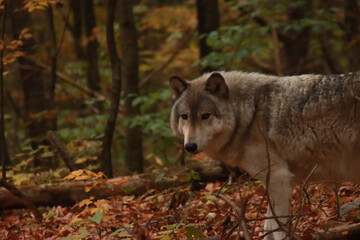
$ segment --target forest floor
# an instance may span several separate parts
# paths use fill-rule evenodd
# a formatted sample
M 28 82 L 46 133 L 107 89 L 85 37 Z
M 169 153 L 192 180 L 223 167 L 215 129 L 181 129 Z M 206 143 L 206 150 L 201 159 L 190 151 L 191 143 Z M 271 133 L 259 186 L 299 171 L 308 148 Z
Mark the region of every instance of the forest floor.
M 232 183 L 214 182 L 206 183 L 201 190 L 191 190 L 189 186 L 178 187 L 161 192 L 150 190 L 142 196 L 117 196 L 106 199 L 96 199 L 90 198 L 79 202 L 72 206 L 41 207 L 39 208 L 44 218 L 41 222 L 37 222 L 29 210 L 6 210 L 2 212 L 0 224 L 0 239 L 39 239 L 43 240 L 62 239 L 153 239 L 241 239 L 236 236 L 243 236 L 243 230 L 238 227 L 241 220 L 246 220 L 248 232 L 252 235 L 252 239 L 262 239 L 264 219 L 266 212 L 267 201 L 264 184 L 258 181 L 245 181 L 240 179 Z M 302 239 L 313 239 L 317 237 L 319 232 L 323 232 L 332 227 L 344 224 L 360 222 L 360 213 L 359 208 L 350 212 L 342 217 L 337 217 L 338 207 L 332 184 L 310 184 L 305 191 L 300 191 L 298 187 L 294 189 L 292 204 L 293 208 L 292 233 Z M 338 198 L 341 205 L 360 197 L 360 186 L 349 183 L 345 183 L 338 187 Z M 245 215 L 242 215 L 240 207 L 247 209 Z

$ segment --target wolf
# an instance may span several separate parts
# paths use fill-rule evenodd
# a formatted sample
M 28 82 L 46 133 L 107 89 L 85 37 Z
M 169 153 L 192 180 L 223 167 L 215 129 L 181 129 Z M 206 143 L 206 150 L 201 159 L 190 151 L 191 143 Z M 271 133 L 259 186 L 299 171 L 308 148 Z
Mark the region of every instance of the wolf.
M 236 71 L 207 73 L 189 82 L 177 76 L 170 77 L 169 83 L 172 94 L 171 127 L 175 135 L 183 137 L 185 151 L 194 154 L 203 152 L 212 158 L 231 166 L 235 166 L 247 171 L 250 175 L 267 183 L 269 203 L 264 229 L 267 239 L 279 240 L 288 238 L 283 226 L 289 221 L 288 217 L 291 213 L 291 198 L 294 185 L 312 181 L 327 181 L 336 182 L 345 181 L 360 182 L 360 72 L 337 75 L 320 75 L 310 74 L 282 77 Z

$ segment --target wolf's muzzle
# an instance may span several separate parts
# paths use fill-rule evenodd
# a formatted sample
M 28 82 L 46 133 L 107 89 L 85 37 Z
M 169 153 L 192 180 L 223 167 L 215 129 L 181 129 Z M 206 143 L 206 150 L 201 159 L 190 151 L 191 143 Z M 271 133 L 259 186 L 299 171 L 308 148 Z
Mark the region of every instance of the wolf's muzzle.
M 193 142 L 189 142 L 187 143 L 186 143 L 184 147 L 187 152 L 192 153 L 196 153 L 197 149 L 197 144 Z

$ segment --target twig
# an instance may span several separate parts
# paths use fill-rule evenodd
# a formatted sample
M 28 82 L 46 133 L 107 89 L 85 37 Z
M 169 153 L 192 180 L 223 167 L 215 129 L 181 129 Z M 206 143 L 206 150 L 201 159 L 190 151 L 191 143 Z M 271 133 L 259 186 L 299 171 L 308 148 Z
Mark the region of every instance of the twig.
M 164 62 L 164 63 L 149 74 L 139 83 L 139 88 L 143 87 L 146 84 L 157 74 L 164 70 L 175 58 L 180 52 L 180 50 L 184 48 L 186 44 L 190 41 L 195 31 L 195 29 L 189 29 L 186 34 L 182 39 L 180 43 L 178 44 L 177 48 L 173 51 L 172 55 L 168 58 L 168 60 Z
M 299 204 L 298 208 L 297 209 L 297 213 L 298 213 L 302 212 L 303 206 L 304 204 L 302 200 L 302 193 L 304 192 L 309 200 L 309 197 L 305 187 L 307 184 L 307 182 L 310 177 L 314 172 L 318 166 L 317 164 L 316 164 L 305 179 L 302 183 L 300 187 Z M 300 221 L 301 216 L 298 214 L 293 222 L 295 221 L 295 224 L 294 222 L 292 230 L 290 233 L 290 239 L 292 239 L 293 238 L 296 231 L 296 229 Z
M 223 200 L 233 208 L 237 214 L 237 219 L 243 231 L 245 240 L 251 240 L 251 237 L 248 230 L 247 224 L 247 220 L 245 216 L 245 211 L 247 204 L 247 199 L 244 200 L 241 208 L 239 207 L 229 199 L 225 196 L 222 194 L 217 194 L 216 196 L 221 199 Z
M 64 146 L 57 137 L 55 133 L 52 131 L 48 131 L 47 134 L 48 139 L 51 143 L 54 148 L 58 151 L 61 157 L 64 161 L 64 162 L 69 169 L 70 171 L 74 171 L 78 169 L 74 163 L 68 152 Z
M 335 204 L 336 202 L 336 210 L 337 208 L 336 214 L 338 219 L 339 219 L 341 215 L 340 214 L 340 201 L 338 193 L 339 189 L 339 184 L 335 182 L 336 183 L 332 183 L 331 185 L 333 190 L 335 194 L 336 199 Z
M 278 225 L 280 230 L 287 232 L 291 231 L 290 230 L 286 225 L 280 221 L 274 210 L 271 198 L 270 197 L 269 191 L 270 177 L 271 171 L 270 156 L 268 140 L 264 133 L 261 130 L 259 126 L 259 130 L 263 136 L 265 141 L 266 155 L 267 156 L 268 170 L 266 176 L 266 188 L 265 192 L 267 197 L 268 197 L 268 209 L 269 207 L 272 213 L 275 217 L 274 219 Z M 271 233 L 275 231 L 270 231 Z
M 77 83 L 70 77 L 63 73 L 59 71 L 57 71 L 56 74 L 60 81 L 61 80 L 63 82 L 68 84 L 74 87 L 88 95 L 96 98 L 100 101 L 108 101 L 105 96 L 95 91 L 93 91 L 82 85 Z M 47 71 L 50 71 L 50 67 L 44 63 L 37 61 L 32 60 L 27 58 L 27 60 L 31 61 L 33 64 Z M 21 68 L 29 68 L 25 65 L 17 65 Z M 119 108 L 119 113 L 121 113 L 124 111 L 123 110 L 120 106 Z

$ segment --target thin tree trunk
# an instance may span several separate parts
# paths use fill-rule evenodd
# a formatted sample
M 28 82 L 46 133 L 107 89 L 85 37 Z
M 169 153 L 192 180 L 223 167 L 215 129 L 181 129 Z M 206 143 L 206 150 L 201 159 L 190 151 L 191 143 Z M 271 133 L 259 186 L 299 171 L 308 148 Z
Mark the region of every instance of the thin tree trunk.
M 134 20 L 133 11 L 133 1 L 129 0 L 120 0 L 120 18 L 119 16 L 120 24 L 120 29 L 122 49 L 122 79 L 125 102 L 124 118 L 132 119 L 140 114 L 139 106 L 133 106 L 132 103 L 135 97 L 139 95 L 139 78 L 138 73 L 139 69 L 139 52 L 137 42 L 137 32 Z M 125 139 L 124 156 L 126 165 L 130 171 L 143 172 L 143 162 L 142 139 L 142 133 L 139 126 L 133 127 L 125 126 Z
M 55 130 L 56 128 L 56 123 L 57 121 L 55 109 L 55 90 L 56 78 L 57 56 L 57 51 L 58 53 L 57 45 L 55 28 L 54 23 L 53 10 L 51 5 L 49 3 L 47 10 L 47 18 L 49 26 L 50 50 L 51 62 L 50 77 L 47 82 L 46 91 L 47 91 L 46 98 L 47 108 L 48 114 L 47 119 L 48 119 L 46 128 L 51 130 Z
M 42 117 L 38 115 L 46 110 L 46 106 L 44 80 L 44 76 L 41 72 L 41 69 L 34 65 L 33 62 L 22 57 L 17 60 L 22 65 L 29 66 L 29 69 L 20 69 L 20 74 L 24 96 L 25 113 L 29 123 L 27 126 L 27 136 L 30 138 L 40 137 L 45 137 L 48 129 L 46 129 L 46 120 Z M 12 0 L 8 1 L 9 5 L 10 19 L 12 28 L 12 32 L 14 39 L 17 39 L 22 29 L 33 26 L 29 15 L 26 11 L 15 11 L 22 7 L 22 0 Z M 34 53 L 35 41 L 33 37 L 29 39 L 23 39 L 23 45 L 22 50 L 27 52 L 28 56 Z M 33 145 L 37 145 L 34 141 Z
M 78 60 L 82 60 L 83 58 L 83 51 L 81 43 L 82 27 L 82 11 L 81 6 L 82 2 L 78 0 L 71 0 L 70 3 L 70 7 L 72 11 L 73 17 L 73 22 L 71 30 L 73 38 L 74 38 L 74 50 L 76 54 L 76 56 Z
M 100 78 L 98 64 L 98 50 L 99 44 L 97 40 L 95 33 L 94 35 L 94 30 L 96 26 L 96 22 L 93 3 L 93 0 L 84 0 L 82 4 L 83 6 L 83 11 L 82 11 L 84 18 L 85 29 L 86 35 L 86 53 L 87 71 L 86 69 L 87 75 L 87 84 L 89 88 L 94 91 L 100 92 Z M 99 108 L 101 106 L 96 106 Z
M 299 74 L 308 72 L 304 63 L 305 63 L 309 47 L 310 39 L 311 27 L 305 27 L 300 30 L 301 31 L 289 30 L 286 32 L 279 30 L 279 38 L 283 45 L 283 52 L 284 60 L 283 58 L 284 68 L 283 66 L 284 75 L 292 75 Z M 293 8 L 289 8 L 288 16 L 290 23 L 293 21 L 297 21 L 304 18 L 307 13 L 311 7 L 311 1 L 308 0 L 301 5 Z
M 121 88 L 121 61 L 117 53 L 113 27 L 114 19 L 115 14 L 116 0 L 109 0 L 108 3 L 107 15 L 106 30 L 107 43 L 108 53 L 110 59 L 112 72 L 113 81 L 113 85 L 110 104 L 110 108 L 104 136 L 102 146 L 103 148 L 100 156 L 102 168 L 106 175 L 111 178 L 113 177 L 112 163 L 111 152 L 111 148 L 114 130 L 115 129 L 118 110 L 120 98 Z
M 345 32 L 348 44 L 347 50 L 348 48 L 349 62 L 349 69 L 350 71 L 354 71 L 359 70 L 360 58 L 360 43 L 359 39 L 360 33 L 359 29 L 360 21 L 360 11 L 359 7 L 358 2 L 357 0 L 346 0 L 345 7 Z
M 0 160 L 2 167 L 2 178 L 5 182 L 6 178 L 6 167 L 8 155 L 6 142 L 5 137 L 4 111 L 4 98 L 5 100 L 4 92 L 5 94 L 4 87 L 4 64 L 3 60 L 4 52 L 5 47 L 0 50 Z M 5 0 L 3 5 L 4 9 L 2 23 L 2 27 L 0 39 L 0 40 L 4 46 L 5 44 L 5 29 L 6 25 L 7 9 L 7 0 Z
M 196 0 L 197 8 L 198 28 L 198 32 L 200 37 L 199 41 L 200 53 L 200 59 L 206 56 L 214 50 L 211 47 L 207 45 L 206 40 L 207 34 L 218 29 L 220 24 L 219 19 L 218 0 Z M 205 67 L 207 68 L 202 69 L 202 72 L 209 72 L 213 70 L 209 67 Z

